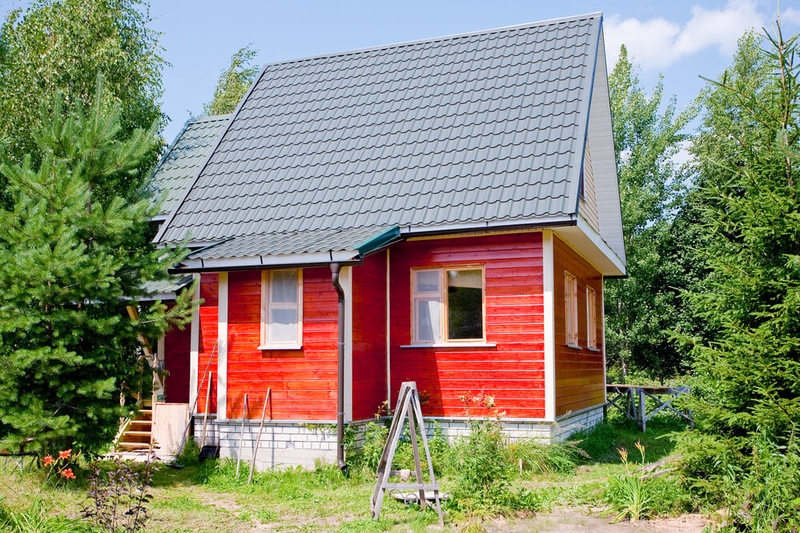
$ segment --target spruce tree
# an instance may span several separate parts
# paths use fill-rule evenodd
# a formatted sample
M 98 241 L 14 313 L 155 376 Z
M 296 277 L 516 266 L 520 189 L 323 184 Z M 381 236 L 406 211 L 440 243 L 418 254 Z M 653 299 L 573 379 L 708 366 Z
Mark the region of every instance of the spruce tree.
M 119 141 L 122 113 L 120 104 L 105 106 L 99 95 L 88 113 L 78 107 L 70 113 L 57 102 L 35 136 L 36 163 L 29 156 L 21 163 L 6 161 L 0 167 L 0 172 L 7 180 L 12 208 L 0 211 L 0 399 L 0 440 L 9 445 L 44 451 L 74 447 L 90 452 L 100 450 L 112 440 L 124 410 L 120 405 L 121 391 L 131 405 L 133 393 L 146 390 L 153 375 L 143 366 L 137 337 L 141 334 L 153 342 L 167 329 L 169 319 L 185 320 L 186 300 L 168 315 L 163 304 L 141 307 L 139 320 L 129 319 L 124 306 L 138 304 L 144 282 L 167 278 L 167 268 L 181 258 L 178 250 L 156 250 L 149 241 L 152 236 L 149 220 L 156 208 L 135 178 L 142 175 L 141 164 L 156 143 L 155 130 L 135 130 L 129 138 Z M 101 85 L 95 94 L 104 93 Z
M 707 332 L 695 340 L 693 369 L 697 379 L 693 402 L 698 428 L 683 437 L 685 471 L 693 482 L 727 503 L 740 505 L 747 511 L 738 515 L 746 527 L 782 530 L 800 526 L 800 293 L 800 79 L 797 61 L 797 36 L 784 40 L 779 25 L 777 35 L 760 38 L 751 34 L 742 39 L 733 66 L 717 81 L 711 82 L 702 99 L 705 113 L 701 129 L 691 148 L 697 160 L 692 210 L 701 223 L 697 258 L 709 273 L 688 292 L 688 301 Z

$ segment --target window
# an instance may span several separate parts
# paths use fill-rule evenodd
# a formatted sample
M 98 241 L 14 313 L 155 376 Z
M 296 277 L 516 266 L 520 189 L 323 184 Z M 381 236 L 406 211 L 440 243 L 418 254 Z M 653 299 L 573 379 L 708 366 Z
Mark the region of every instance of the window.
M 414 343 L 434 344 L 451 341 L 480 341 L 484 339 L 484 310 L 483 269 L 471 268 L 431 269 L 412 270 L 413 326 Z
M 578 301 L 577 278 L 565 270 L 564 283 L 565 317 L 566 345 L 578 347 Z
M 597 307 L 596 292 L 592 287 L 587 287 L 587 347 L 590 349 L 597 349 Z
M 299 348 L 302 341 L 302 274 L 300 270 L 276 270 L 262 271 L 261 312 L 261 349 L 282 348 Z

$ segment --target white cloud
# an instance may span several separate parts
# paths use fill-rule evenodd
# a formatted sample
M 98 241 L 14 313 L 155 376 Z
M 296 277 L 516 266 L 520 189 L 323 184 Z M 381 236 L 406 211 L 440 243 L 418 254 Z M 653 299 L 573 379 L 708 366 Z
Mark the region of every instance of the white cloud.
M 606 48 L 611 66 L 616 62 L 621 44 L 625 44 L 629 53 L 643 69 L 662 69 L 686 56 L 697 53 L 708 48 L 717 48 L 722 55 L 730 56 L 735 50 L 737 41 L 744 31 L 753 27 L 759 28 L 764 25 L 762 15 L 757 11 L 755 0 L 729 0 L 725 7 L 717 10 L 709 9 L 696 5 L 691 8 L 691 19 L 683 26 L 661 18 L 642 20 L 631 18 L 622 19 L 619 15 L 613 15 L 607 18 L 605 24 Z
M 800 10 L 793 8 L 789 8 L 782 11 L 780 14 L 782 21 L 788 22 L 791 24 L 800 25 Z

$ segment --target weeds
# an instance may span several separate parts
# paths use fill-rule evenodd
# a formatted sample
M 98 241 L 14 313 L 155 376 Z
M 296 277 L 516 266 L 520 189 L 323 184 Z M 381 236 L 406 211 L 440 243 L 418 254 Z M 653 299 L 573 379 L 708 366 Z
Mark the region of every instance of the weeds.
M 636 521 L 645 517 L 650 508 L 653 498 L 641 473 L 637 471 L 639 466 L 636 462 L 628 462 L 628 453 L 626 449 L 618 449 L 625 470 L 624 474 L 610 476 L 606 491 L 606 500 L 615 514 L 614 522 L 628 517 L 631 521 Z M 645 461 L 645 448 L 638 441 L 635 446 L 640 451 L 642 465 Z
M 507 461 L 512 465 L 516 465 L 520 473 L 527 471 L 536 474 L 543 474 L 556 473 L 565 474 L 572 473 L 582 460 L 590 457 L 580 446 L 581 441 L 568 441 L 563 443 L 544 445 L 533 439 L 528 439 L 509 443 L 505 453 Z
M 0 530 L 11 533 L 66 533 L 86 531 L 90 531 L 90 527 L 86 524 L 60 516 L 50 516 L 48 507 L 38 498 L 32 501 L 27 508 L 17 511 L 13 510 L 0 503 Z

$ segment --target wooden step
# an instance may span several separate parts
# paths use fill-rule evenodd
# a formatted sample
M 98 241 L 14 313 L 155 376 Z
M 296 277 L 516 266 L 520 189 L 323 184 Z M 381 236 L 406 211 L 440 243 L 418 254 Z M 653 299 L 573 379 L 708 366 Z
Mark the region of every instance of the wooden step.
M 121 442 L 117 444 L 117 448 L 138 449 L 146 449 L 150 447 L 150 443 L 128 442 Z

